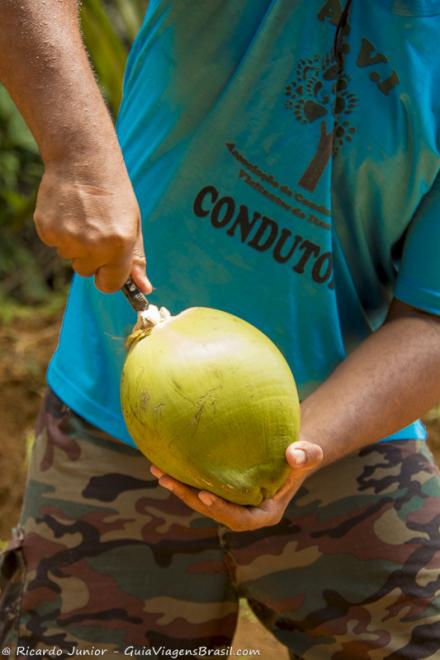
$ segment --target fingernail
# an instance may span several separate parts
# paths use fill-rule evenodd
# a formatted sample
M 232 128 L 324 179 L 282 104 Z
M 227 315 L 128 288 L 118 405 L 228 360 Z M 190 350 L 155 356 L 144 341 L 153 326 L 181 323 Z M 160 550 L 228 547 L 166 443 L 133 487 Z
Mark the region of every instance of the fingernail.
M 305 451 L 301 449 L 293 449 L 291 452 L 291 456 L 293 456 L 296 464 L 299 465 L 306 463 L 307 457 Z
M 210 506 L 214 503 L 214 497 L 208 493 L 202 492 L 201 491 L 198 495 L 199 498 L 202 503 L 209 507 Z
M 150 469 L 150 473 L 154 476 L 158 478 L 160 478 L 161 477 L 163 473 L 156 467 L 155 466 L 151 466 Z

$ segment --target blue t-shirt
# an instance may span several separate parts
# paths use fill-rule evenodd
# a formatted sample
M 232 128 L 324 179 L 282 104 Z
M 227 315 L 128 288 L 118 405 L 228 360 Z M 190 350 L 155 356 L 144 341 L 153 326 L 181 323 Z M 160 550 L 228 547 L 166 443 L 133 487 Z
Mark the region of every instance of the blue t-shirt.
M 209 306 L 229 311 L 256 325 L 278 345 L 292 368 L 303 399 L 324 381 L 346 355 L 383 324 L 392 296 L 432 314 L 440 314 L 440 179 L 439 175 L 440 67 L 440 0 L 353 0 L 348 14 L 339 0 L 151 0 L 145 21 L 130 54 L 117 130 L 141 210 L 150 277 L 157 288 L 150 300 L 177 313 L 190 306 Z M 90 279 L 74 277 L 59 343 L 48 372 L 48 383 L 65 402 L 87 420 L 125 442 L 132 444 L 120 411 L 119 380 L 125 354 L 124 341 L 136 319 L 123 294 L 101 295 Z M 402 439 L 424 437 L 423 425 L 418 421 L 390 437 Z

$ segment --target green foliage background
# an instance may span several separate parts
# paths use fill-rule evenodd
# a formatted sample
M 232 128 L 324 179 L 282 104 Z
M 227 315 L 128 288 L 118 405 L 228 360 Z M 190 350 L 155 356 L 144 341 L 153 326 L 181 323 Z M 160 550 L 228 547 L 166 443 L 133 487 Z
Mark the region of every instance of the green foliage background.
M 32 218 L 38 186 L 43 170 L 37 147 L 33 138 L 5 89 L 0 85 L 0 313 L 2 317 L 15 314 L 20 307 L 31 304 L 56 304 L 62 298 L 70 274 L 67 266 L 49 249 L 42 245 L 35 234 Z M 83 0 L 81 12 L 83 34 L 100 86 L 112 113 L 116 115 L 121 98 L 122 78 L 129 47 L 141 24 L 148 0 Z

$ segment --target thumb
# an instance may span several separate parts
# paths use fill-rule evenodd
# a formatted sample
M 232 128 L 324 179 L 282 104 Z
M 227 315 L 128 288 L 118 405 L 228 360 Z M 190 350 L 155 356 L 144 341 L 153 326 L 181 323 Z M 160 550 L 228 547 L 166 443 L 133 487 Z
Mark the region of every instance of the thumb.
M 302 440 L 299 440 L 289 445 L 286 451 L 286 460 L 292 468 L 309 469 L 315 468 L 323 462 L 323 452 L 321 446 L 315 443 Z
M 146 273 L 146 260 L 142 230 L 141 222 L 139 220 L 139 229 L 137 238 L 133 249 L 132 256 L 131 276 L 133 280 L 142 292 L 148 294 L 153 291 L 153 287 Z

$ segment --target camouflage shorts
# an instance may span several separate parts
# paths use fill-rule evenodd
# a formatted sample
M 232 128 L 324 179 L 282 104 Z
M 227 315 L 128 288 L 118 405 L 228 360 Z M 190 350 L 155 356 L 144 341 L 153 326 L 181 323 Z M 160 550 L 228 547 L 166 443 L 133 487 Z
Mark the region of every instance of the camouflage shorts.
M 278 526 L 249 533 L 231 533 L 189 509 L 150 477 L 147 461 L 136 451 L 94 429 L 49 393 L 41 412 L 21 519 L 3 559 L 1 571 L 0 648 L 11 647 L 13 657 L 29 657 L 29 649 L 52 651 L 58 658 L 70 657 L 74 648 L 102 651 L 121 658 L 132 647 L 146 655 L 149 648 L 194 650 L 201 646 L 220 653 L 229 647 L 236 624 L 239 594 L 247 598 L 256 615 L 290 651 L 292 657 L 307 660 L 419 659 L 440 657 L 440 475 L 423 441 L 390 442 L 372 445 L 309 478 Z

